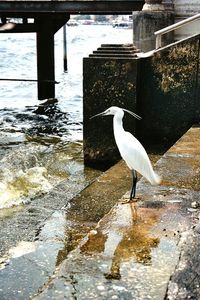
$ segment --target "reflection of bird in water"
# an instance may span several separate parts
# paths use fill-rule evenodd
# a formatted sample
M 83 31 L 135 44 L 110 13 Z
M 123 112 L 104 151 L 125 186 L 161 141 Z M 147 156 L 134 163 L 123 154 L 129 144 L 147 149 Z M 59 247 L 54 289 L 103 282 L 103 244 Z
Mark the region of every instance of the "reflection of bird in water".
M 136 118 L 140 120 L 142 118 L 137 115 L 131 111 L 114 106 L 112 106 L 103 112 L 96 115 L 91 118 L 98 116 L 114 115 L 113 123 L 115 140 L 121 155 L 132 172 L 133 180 L 132 188 L 130 196 L 130 200 L 135 198 L 137 178 L 137 174 L 136 171 L 142 175 L 153 185 L 160 183 L 160 178 L 154 171 L 148 156 L 145 150 L 141 144 L 131 133 L 124 130 L 122 120 L 124 115 L 124 111 L 132 115 Z
M 124 262 L 129 261 L 135 258 L 136 262 L 147 264 L 151 263 L 151 249 L 158 246 L 159 242 L 158 238 L 149 236 L 149 232 L 152 226 L 157 220 L 157 216 L 158 212 L 149 208 L 138 208 L 137 211 L 133 202 L 128 205 L 119 204 L 113 213 L 109 214 L 107 219 L 103 225 L 102 221 L 97 229 L 96 233 L 89 235 L 88 239 L 84 245 L 82 245 L 81 250 L 84 254 L 93 255 L 101 253 L 106 257 L 111 257 L 112 260 L 109 272 L 105 273 L 105 278 L 110 279 L 120 279 L 120 264 Z

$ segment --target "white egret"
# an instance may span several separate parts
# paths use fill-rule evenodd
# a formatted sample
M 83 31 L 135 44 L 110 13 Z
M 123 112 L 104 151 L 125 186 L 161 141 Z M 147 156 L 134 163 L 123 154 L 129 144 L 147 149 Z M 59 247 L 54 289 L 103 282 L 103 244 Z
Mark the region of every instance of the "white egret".
M 156 185 L 160 183 L 161 179 L 160 176 L 155 173 L 152 166 L 149 158 L 143 146 L 131 133 L 124 130 L 122 120 L 124 115 L 124 111 L 127 112 L 139 120 L 142 119 L 138 115 L 126 109 L 113 106 L 103 112 L 95 115 L 92 118 L 99 116 L 103 116 L 112 115 L 114 116 L 113 121 L 114 135 L 116 143 L 122 158 L 123 158 L 127 165 L 130 169 L 132 173 L 133 179 L 132 187 L 130 195 L 130 201 L 135 198 L 137 178 L 137 172 L 144 176 L 152 185 Z

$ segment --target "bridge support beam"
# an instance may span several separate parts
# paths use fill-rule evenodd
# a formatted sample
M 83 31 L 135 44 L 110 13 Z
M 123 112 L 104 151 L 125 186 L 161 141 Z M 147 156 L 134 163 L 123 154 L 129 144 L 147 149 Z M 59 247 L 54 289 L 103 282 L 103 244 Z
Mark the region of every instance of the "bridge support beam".
M 38 99 L 41 100 L 49 98 L 55 98 L 55 73 L 54 50 L 54 35 L 60 28 L 66 24 L 70 17 L 70 15 L 65 13 L 53 13 L 43 14 L 35 13 L 30 15 L 30 18 L 34 19 L 34 22 L 29 23 L 28 21 L 29 15 L 26 16 L 18 14 L 10 15 L 8 13 L 8 17 L 19 18 L 23 17 L 23 23 L 15 23 L 11 28 L 7 28 L 2 32 L 13 33 L 32 32 L 36 32 L 37 61 L 37 70 L 38 92 Z M 2 24 L 6 24 L 7 20 L 6 15 L 1 18 L 0 26 Z
M 37 33 L 37 65 L 38 87 L 38 99 L 41 100 L 47 98 L 54 98 L 55 96 L 55 78 L 54 55 L 54 34 L 51 20 L 45 18 L 40 21 L 40 25 L 39 26 L 40 29 Z
M 66 15 L 59 15 L 55 16 L 51 15 L 44 16 L 36 19 L 37 29 L 36 37 L 37 41 L 37 68 L 38 90 L 38 99 L 41 100 L 49 98 L 55 98 L 55 72 L 54 49 L 54 35 L 69 19 L 69 15 L 65 14 Z

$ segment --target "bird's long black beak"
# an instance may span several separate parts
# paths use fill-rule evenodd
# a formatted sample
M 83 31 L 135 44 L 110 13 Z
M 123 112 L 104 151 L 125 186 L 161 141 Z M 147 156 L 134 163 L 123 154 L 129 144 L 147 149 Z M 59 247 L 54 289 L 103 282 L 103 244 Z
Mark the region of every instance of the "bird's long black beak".
M 102 113 L 99 113 L 89 118 L 91 119 L 96 117 L 105 115 L 105 112 L 100 112 Z

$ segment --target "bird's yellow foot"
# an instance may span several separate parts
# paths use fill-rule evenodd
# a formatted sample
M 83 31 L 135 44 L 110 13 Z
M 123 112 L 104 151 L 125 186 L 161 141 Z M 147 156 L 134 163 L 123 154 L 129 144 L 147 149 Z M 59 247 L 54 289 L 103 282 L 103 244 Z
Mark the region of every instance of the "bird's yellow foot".
M 104 275 L 106 279 L 113 279 L 117 280 L 121 279 L 121 277 L 120 273 L 116 272 L 112 272 L 108 273 L 105 273 Z
M 134 203 L 140 200 L 141 200 L 142 197 L 140 196 L 138 196 L 134 198 L 130 199 L 130 198 L 125 196 L 125 197 L 122 198 L 119 203 L 122 204 Z

